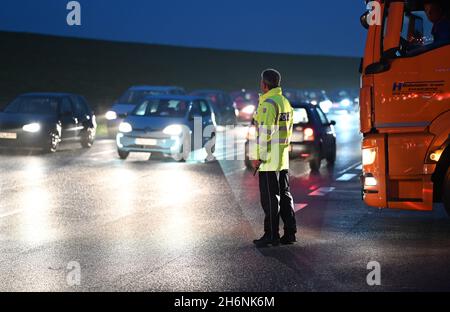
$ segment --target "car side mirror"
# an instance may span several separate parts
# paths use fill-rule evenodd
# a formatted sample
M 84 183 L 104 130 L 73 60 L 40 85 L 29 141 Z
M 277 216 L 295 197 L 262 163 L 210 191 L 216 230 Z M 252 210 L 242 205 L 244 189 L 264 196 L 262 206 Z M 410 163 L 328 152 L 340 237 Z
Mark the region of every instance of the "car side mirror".
M 336 121 L 335 120 L 331 120 L 330 123 L 330 125 L 335 126 L 336 125 Z

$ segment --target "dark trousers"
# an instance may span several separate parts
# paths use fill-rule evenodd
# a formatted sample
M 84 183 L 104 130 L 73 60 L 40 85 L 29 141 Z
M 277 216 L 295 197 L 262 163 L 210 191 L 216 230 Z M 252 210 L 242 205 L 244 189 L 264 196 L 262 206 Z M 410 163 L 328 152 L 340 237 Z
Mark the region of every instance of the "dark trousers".
M 259 172 L 259 183 L 261 204 L 265 214 L 264 225 L 265 234 L 274 239 L 279 237 L 279 218 L 283 219 L 285 234 L 295 234 L 297 230 L 294 208 L 293 198 L 290 192 L 289 177 L 288 170 L 284 170 L 279 172 Z

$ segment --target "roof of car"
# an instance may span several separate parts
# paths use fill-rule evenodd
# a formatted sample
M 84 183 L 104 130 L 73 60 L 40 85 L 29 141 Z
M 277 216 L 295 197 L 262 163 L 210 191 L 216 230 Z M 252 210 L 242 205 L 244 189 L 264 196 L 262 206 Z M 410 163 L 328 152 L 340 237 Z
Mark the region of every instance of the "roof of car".
M 226 93 L 225 91 L 216 89 L 201 89 L 199 90 L 195 90 L 190 94 L 201 93 Z
M 175 86 L 152 86 L 142 85 L 140 86 L 133 86 L 129 88 L 129 90 L 136 91 L 167 91 L 175 89 L 183 89 L 183 88 Z
M 294 101 L 290 103 L 293 108 L 312 108 L 316 106 L 312 104 L 307 102 L 296 102 Z
M 34 92 L 32 93 L 27 93 L 19 95 L 21 96 L 38 96 L 55 97 L 61 97 L 75 95 L 70 93 L 56 92 Z
M 184 95 L 148 95 L 150 96 L 145 96 L 144 99 L 153 99 L 172 100 L 189 101 L 200 100 L 206 100 L 205 98 L 200 96 Z

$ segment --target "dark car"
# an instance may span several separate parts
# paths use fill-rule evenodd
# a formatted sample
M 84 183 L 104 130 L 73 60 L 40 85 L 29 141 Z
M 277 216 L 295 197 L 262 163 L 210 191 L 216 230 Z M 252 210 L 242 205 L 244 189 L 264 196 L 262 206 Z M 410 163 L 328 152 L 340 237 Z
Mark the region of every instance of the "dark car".
M 0 114 L 0 147 L 39 148 L 47 152 L 55 152 L 60 142 L 67 140 L 78 140 L 84 148 L 90 148 L 94 142 L 96 133 L 96 121 L 95 116 L 88 104 L 85 98 L 79 95 L 66 93 L 31 93 L 21 95 L 11 102 Z
M 215 113 L 217 125 L 223 126 L 232 125 L 237 125 L 236 110 L 234 106 L 233 100 L 229 94 L 223 91 L 219 90 L 196 90 L 191 93 L 191 95 L 206 98 L 210 101 L 212 107 Z
M 172 86 L 132 86 L 117 100 L 106 114 L 105 116 L 107 121 L 108 131 L 110 135 L 114 135 L 117 133 L 117 129 L 119 125 L 127 115 L 129 113 L 133 111 L 137 104 L 142 103 L 143 99 L 148 96 L 159 95 L 185 95 L 186 93 L 184 89 L 180 87 Z
M 335 121 L 329 121 L 321 108 L 315 105 L 307 103 L 299 103 L 293 102 L 291 104 L 294 110 L 294 125 L 293 134 L 290 147 L 290 158 L 300 158 L 308 160 L 312 171 L 317 171 L 320 167 L 322 159 L 326 159 L 329 165 L 334 165 L 336 158 L 336 134 L 334 129 Z M 254 168 L 253 162 L 250 160 L 249 153 L 250 140 L 255 140 L 255 129 L 252 125 L 247 136 L 245 164 L 249 168 Z
M 193 149 L 186 148 L 187 141 L 193 147 L 191 143 L 195 144 L 195 140 L 192 135 L 199 135 L 202 140 L 202 147 L 215 137 L 216 129 L 215 116 L 208 100 L 202 97 L 188 96 L 174 96 L 167 95 L 163 96 L 152 96 L 145 98 L 143 102 L 136 107 L 119 126 L 119 132 L 116 138 L 118 153 L 121 159 L 126 159 L 130 152 L 139 152 L 169 155 L 178 160 L 186 160 Z M 195 117 L 200 119 L 202 133 L 194 133 L 194 129 L 198 129 L 194 126 Z M 207 131 L 209 137 L 204 136 Z M 214 147 L 209 151 L 214 152 Z

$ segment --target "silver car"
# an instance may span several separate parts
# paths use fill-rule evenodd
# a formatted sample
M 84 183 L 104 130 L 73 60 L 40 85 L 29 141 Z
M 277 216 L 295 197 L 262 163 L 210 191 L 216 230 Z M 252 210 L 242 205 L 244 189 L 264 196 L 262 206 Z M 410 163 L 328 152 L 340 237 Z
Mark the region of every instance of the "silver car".
M 130 152 L 139 152 L 163 154 L 167 156 L 169 155 L 178 160 L 186 160 L 192 150 L 197 148 L 199 141 L 197 138 L 201 136 L 200 142 L 202 147 L 207 147 L 208 154 L 214 153 L 214 149 L 216 130 L 215 115 L 208 101 L 202 97 L 186 96 L 163 95 L 146 97 L 127 117 L 119 126 L 119 132 L 116 138 L 119 157 L 124 160 L 128 157 Z M 197 132 L 201 129 L 201 133 L 193 133 L 195 128 Z M 190 144 L 194 142 L 197 144 Z

